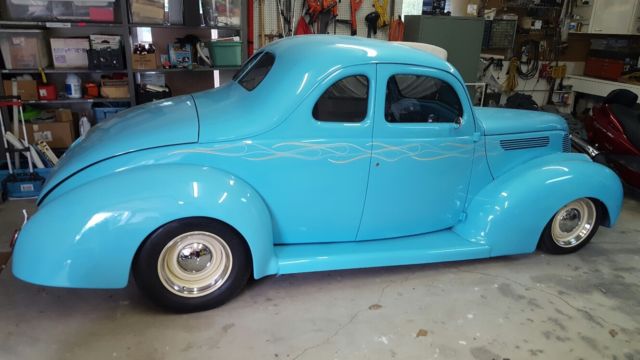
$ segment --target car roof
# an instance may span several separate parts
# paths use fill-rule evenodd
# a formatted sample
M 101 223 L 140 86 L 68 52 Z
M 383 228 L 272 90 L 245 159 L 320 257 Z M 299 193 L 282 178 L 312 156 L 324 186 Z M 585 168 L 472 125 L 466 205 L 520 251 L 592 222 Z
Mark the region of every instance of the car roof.
M 237 139 L 261 133 L 282 123 L 313 90 L 317 85 L 337 71 L 352 66 L 386 63 L 428 67 L 450 73 L 462 84 L 462 79 L 457 71 L 447 62 L 432 53 L 399 43 L 356 37 L 328 35 L 304 35 L 284 38 L 271 43 L 258 51 L 272 53 L 275 58 L 274 64 L 260 84 L 252 90 L 246 90 L 234 80 L 220 87 L 193 94 L 197 107 L 200 120 L 200 141 L 207 142 Z
M 455 72 L 454 68 L 447 62 L 438 56 L 414 46 L 399 42 L 392 42 L 353 36 L 319 35 L 305 35 L 286 38 L 276 41 L 266 46 L 264 50 L 272 53 L 280 60 L 297 60 L 303 62 L 310 66 L 316 66 L 332 68 L 339 66 L 345 66 L 372 63 L 399 63 L 426 66 L 449 72 Z

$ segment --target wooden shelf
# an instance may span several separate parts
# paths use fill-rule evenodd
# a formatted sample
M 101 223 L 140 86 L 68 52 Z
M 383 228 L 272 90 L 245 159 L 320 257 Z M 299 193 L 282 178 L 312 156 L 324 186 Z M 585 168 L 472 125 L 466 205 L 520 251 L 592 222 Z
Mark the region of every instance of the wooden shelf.
M 172 29 L 170 28 L 181 29 L 210 29 L 225 30 L 229 30 L 240 31 L 242 27 L 238 26 L 222 25 L 218 26 L 194 25 L 168 24 L 143 24 L 137 23 L 135 24 L 129 24 L 129 27 L 137 28 L 138 27 L 163 28 L 167 28 Z
M 206 67 L 199 67 L 190 69 L 188 68 L 171 68 L 167 69 L 163 68 L 153 69 L 137 69 L 131 70 L 135 73 L 161 73 L 184 72 L 200 72 L 223 71 L 236 71 L 240 69 L 240 66 L 235 66 L 233 67 L 212 67 L 214 68 Z
M 49 74 L 54 73 L 118 73 L 118 72 L 122 73 L 126 73 L 127 71 L 126 69 L 118 70 L 92 70 L 83 68 L 81 69 L 43 69 L 45 73 Z M 39 69 L 1 69 L 0 73 L 5 74 L 11 74 L 34 73 L 39 73 Z
M 1 19 L 0 24 L 1 27 L 30 28 L 109 28 L 120 29 L 125 25 L 121 23 L 81 22 L 69 22 L 53 21 L 49 22 L 41 21 L 24 21 L 2 20 Z
M 93 98 L 89 99 L 83 98 L 77 99 L 69 99 L 47 100 L 24 100 L 23 103 L 26 104 L 38 104 L 42 105 L 51 104 L 62 104 L 85 103 L 97 103 L 104 102 L 108 103 L 117 102 L 132 102 L 131 98 Z

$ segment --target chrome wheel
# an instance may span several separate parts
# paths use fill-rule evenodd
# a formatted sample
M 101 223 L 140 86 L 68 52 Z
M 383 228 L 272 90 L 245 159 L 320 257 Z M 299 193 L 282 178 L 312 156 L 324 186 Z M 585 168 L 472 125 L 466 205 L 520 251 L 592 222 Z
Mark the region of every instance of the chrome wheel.
M 589 199 L 583 198 L 574 201 L 566 205 L 556 213 L 552 221 L 551 228 L 551 236 L 554 242 L 559 246 L 565 248 L 575 247 L 588 237 L 596 227 L 597 213 L 596 205 Z
M 174 238 L 165 245 L 158 259 L 157 268 L 159 277 L 163 285 L 174 294 L 185 297 L 200 297 L 211 293 L 224 284 L 231 272 L 233 261 L 230 248 L 224 240 L 215 234 L 199 231 L 182 234 Z

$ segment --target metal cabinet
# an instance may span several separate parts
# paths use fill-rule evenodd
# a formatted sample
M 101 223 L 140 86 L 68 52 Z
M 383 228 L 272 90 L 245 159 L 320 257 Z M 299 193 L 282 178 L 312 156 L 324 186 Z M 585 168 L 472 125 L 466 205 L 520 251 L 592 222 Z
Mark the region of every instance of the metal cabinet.
M 583 28 L 582 32 L 598 34 L 640 34 L 640 11 L 639 0 L 592 0 L 586 5 L 582 5 L 575 8 L 574 13 L 582 17 L 583 19 L 588 20 L 588 27 Z
M 404 41 L 427 43 L 444 48 L 448 53 L 448 60 L 461 74 L 465 82 L 476 82 L 484 28 L 484 19 L 471 17 L 435 16 L 407 15 L 405 19 L 405 32 Z

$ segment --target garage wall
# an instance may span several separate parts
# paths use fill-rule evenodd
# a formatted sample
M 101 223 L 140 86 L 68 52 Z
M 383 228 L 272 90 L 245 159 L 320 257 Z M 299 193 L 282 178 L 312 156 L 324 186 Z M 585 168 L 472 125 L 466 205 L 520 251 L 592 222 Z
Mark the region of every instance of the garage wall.
M 264 9 L 264 28 L 266 34 L 274 34 L 278 33 L 276 12 L 277 13 L 276 1 L 271 1 L 265 0 Z M 369 12 L 373 11 L 373 0 L 364 0 L 363 4 L 357 14 L 357 35 L 366 37 L 367 33 L 366 23 L 364 22 L 364 18 Z M 350 20 L 350 0 L 342 0 L 338 5 L 338 19 Z M 259 24 L 259 14 L 258 1 L 254 0 L 254 49 L 258 49 L 259 40 L 258 36 Z M 303 0 L 297 0 L 295 2 L 294 25 L 293 27 L 295 31 L 295 25 L 300 17 L 302 12 Z M 341 35 L 350 35 L 351 32 L 349 24 L 336 24 L 336 34 Z M 380 39 L 388 39 L 388 27 L 379 30 L 375 38 Z M 397 15 L 401 14 L 402 8 L 402 0 L 396 0 L 395 3 L 394 13 Z M 329 29 L 330 33 L 333 34 L 333 24 L 330 24 Z M 393 12 L 388 12 L 390 20 Z M 286 32 L 286 24 L 283 25 Z

